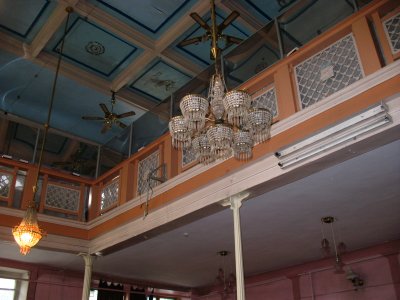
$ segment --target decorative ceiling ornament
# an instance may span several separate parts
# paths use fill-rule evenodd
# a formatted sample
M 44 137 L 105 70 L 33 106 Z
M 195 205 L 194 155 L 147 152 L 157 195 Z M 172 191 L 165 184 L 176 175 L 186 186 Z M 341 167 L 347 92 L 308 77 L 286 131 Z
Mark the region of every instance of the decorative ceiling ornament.
M 70 15 L 74 10 L 70 7 L 66 7 L 67 19 L 65 25 L 64 32 L 60 49 L 58 53 L 57 67 L 56 68 L 48 111 L 46 123 L 44 125 L 44 132 L 39 155 L 38 165 L 36 170 L 35 179 L 33 187 L 33 194 L 23 218 L 19 225 L 14 227 L 12 231 L 15 240 L 20 248 L 20 253 L 23 255 L 27 255 L 30 251 L 47 233 L 38 225 L 37 212 L 37 207 L 35 201 L 35 197 L 38 190 L 38 182 L 43 159 L 43 155 L 46 143 L 48 132 L 50 125 L 52 109 L 54 101 L 58 76 L 61 64 L 62 56 Z
M 323 236 L 321 242 L 321 251 L 324 257 L 331 257 L 331 248 L 328 240 L 325 236 L 323 226 L 328 225 L 330 226 L 334 249 L 334 268 L 336 274 L 343 274 L 344 272 L 343 268 L 344 264 L 342 260 L 342 256 L 346 251 L 346 246 L 343 242 L 337 243 L 333 225 L 333 223 L 337 220 L 331 216 L 321 217 L 322 227 L 322 234 Z
M 105 50 L 105 47 L 99 42 L 95 41 L 91 41 L 85 46 L 85 50 L 89 53 L 93 55 L 98 56 L 104 54 Z
M 228 38 L 221 32 L 227 27 L 240 15 L 236 12 L 232 12 L 221 24 L 217 26 L 214 1 L 210 0 L 212 24 L 211 28 L 197 13 L 191 13 L 191 17 L 206 31 L 204 36 L 180 42 L 181 47 L 211 39 L 211 57 L 215 62 L 215 73 L 211 78 L 207 97 L 195 94 L 190 94 L 183 97 L 180 103 L 180 108 L 183 116 L 171 118 L 169 125 L 173 146 L 178 149 L 185 148 L 191 148 L 200 163 L 207 164 L 220 159 L 227 159 L 233 155 L 236 159 L 244 161 L 251 159 L 253 155 L 252 151 L 255 143 L 260 143 L 268 139 L 272 120 L 272 113 L 266 108 L 255 107 L 252 102 L 251 97 L 245 90 L 234 90 L 228 91 L 221 71 L 221 50 L 218 45 L 218 40 Z M 241 43 L 240 39 L 228 37 L 232 43 Z

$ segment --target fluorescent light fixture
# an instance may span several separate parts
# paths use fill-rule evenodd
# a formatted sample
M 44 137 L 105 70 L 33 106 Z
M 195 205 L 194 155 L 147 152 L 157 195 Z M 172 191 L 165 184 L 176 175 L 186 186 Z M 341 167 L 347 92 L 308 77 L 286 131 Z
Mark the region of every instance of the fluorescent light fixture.
M 382 104 L 372 108 L 345 121 L 331 127 L 319 133 L 275 153 L 276 157 L 280 159 L 278 165 L 283 168 L 287 167 L 329 150 L 336 146 L 348 141 L 356 138 L 364 134 L 391 122 L 391 118 L 387 112 L 387 108 Z

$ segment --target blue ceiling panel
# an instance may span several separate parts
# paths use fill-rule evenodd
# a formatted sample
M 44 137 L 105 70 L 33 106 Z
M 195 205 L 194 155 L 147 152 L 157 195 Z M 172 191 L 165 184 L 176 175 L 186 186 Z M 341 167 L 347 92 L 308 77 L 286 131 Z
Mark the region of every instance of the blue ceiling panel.
M 274 1 L 256 0 L 240 0 L 240 1 L 244 8 L 250 12 L 253 12 L 253 15 L 258 18 L 263 22 L 267 22 L 272 20 L 279 15 L 288 7 L 297 0 L 278 0 Z
M 194 0 L 154 0 L 150 1 L 136 0 L 132 0 L 128 1 L 124 0 L 92 0 L 93 3 L 101 7 L 110 14 L 120 19 L 144 33 L 149 34 L 153 38 L 157 38 L 180 17 L 185 14 L 188 13 L 190 8 L 195 2 Z
M 177 45 L 175 48 L 179 51 L 186 54 L 189 58 L 195 58 L 196 62 L 205 65 L 209 65 L 214 62 L 210 59 L 210 45 L 211 41 L 206 41 L 198 44 L 194 44 L 183 47 Z M 224 30 L 224 34 L 233 36 L 245 40 L 251 33 L 248 29 L 241 25 L 238 21 L 234 21 L 229 27 Z M 199 36 L 202 36 L 206 31 L 193 21 L 194 25 L 186 32 L 175 41 L 178 43 L 184 40 Z M 226 16 L 221 12 L 218 9 L 216 15 L 216 20 L 217 24 L 221 24 Z M 209 14 L 202 18 L 211 26 L 211 20 Z M 235 48 L 237 45 L 233 45 L 228 48 L 224 50 L 224 54 L 229 51 Z M 220 47 L 224 49 L 223 41 L 220 41 Z
M 37 65 L 30 61 L 8 55 L 10 60 L 0 60 L 0 109 L 11 114 L 27 119 L 40 124 L 44 123 L 46 119 L 49 104 L 52 85 L 54 77 L 54 72 Z M 104 116 L 98 103 L 105 103 L 110 110 L 110 95 L 103 94 L 83 86 L 72 80 L 60 75 L 58 80 L 50 126 L 65 132 L 102 144 L 106 143 L 113 136 L 121 134 L 122 130 L 115 126 L 105 134 L 100 133 L 102 126 L 102 121 L 89 121 L 80 119 L 83 115 L 96 116 Z M 127 126 L 144 114 L 146 112 L 139 108 L 117 100 L 116 104 L 113 111 L 118 114 L 133 110 L 137 113 L 135 116 L 129 117 L 122 120 Z M 0 49 L 0 57 L 6 57 L 8 54 Z
M 29 1 L 23 0 L 0 0 L 0 28 L 12 33 L 14 35 L 27 41 L 31 41 L 44 22 L 46 21 L 47 17 L 55 6 L 55 3 L 50 3 L 50 1 L 42 0 L 34 0 Z
M 190 76 L 177 69 L 173 67 L 161 60 L 159 60 L 153 64 L 137 79 L 130 85 L 131 88 L 140 92 L 158 101 L 164 100 L 181 87 L 188 82 L 191 78 Z
M 112 79 L 125 67 L 135 59 L 139 55 L 142 50 L 135 46 L 130 44 L 93 23 L 73 15 L 71 24 L 68 29 L 66 36 L 64 45 L 63 56 L 67 58 L 74 63 L 89 70 L 108 78 Z M 51 51 L 53 54 L 57 54 L 61 45 L 63 29 L 61 27 L 46 47 L 47 51 Z

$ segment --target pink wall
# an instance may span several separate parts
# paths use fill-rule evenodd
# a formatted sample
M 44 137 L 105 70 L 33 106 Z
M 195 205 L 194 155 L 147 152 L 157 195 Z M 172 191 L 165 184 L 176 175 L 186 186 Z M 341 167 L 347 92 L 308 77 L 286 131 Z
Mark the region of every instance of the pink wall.
M 365 300 L 393 300 L 400 299 L 400 240 L 349 253 L 343 256 L 346 271 L 350 266 L 353 271 L 361 276 L 365 283 L 363 287 L 356 291 L 350 281 L 346 279 L 346 274 L 334 274 L 332 267 L 332 259 L 326 259 L 246 278 L 246 297 L 250 300 L 263 300 L 267 299 L 276 300 L 352 300 L 356 299 Z M 82 290 L 83 274 L 52 269 L 47 267 L 21 263 L 0 258 L 0 266 L 28 270 L 30 271 L 30 281 L 27 300 L 46 300 L 51 299 L 64 300 L 81 299 Z M 236 298 L 234 294 L 224 298 L 216 291 L 203 295 L 199 291 L 190 299 L 225 300 L 232 300 Z M 183 295 L 183 299 L 189 300 L 189 296 Z
M 83 274 L 61 270 L 57 270 L 43 266 L 18 262 L 0 258 L 0 266 L 5 267 L 25 270 L 29 271 L 30 279 L 27 296 L 27 300 L 51 300 L 55 299 L 60 300 L 66 300 L 81 299 L 82 293 Z
M 40 269 L 38 273 L 35 296 L 35 300 L 49 300 L 51 299 L 64 300 L 81 299 L 82 295 L 82 289 L 83 277 L 70 274 L 66 274 L 66 273 L 62 271 L 52 270 L 44 270 Z
M 356 299 L 369 300 L 393 300 L 400 299 L 400 241 L 396 241 L 350 253 L 343 256 L 346 271 L 350 268 L 364 280 L 364 286 L 356 291 L 351 282 L 346 278 L 346 274 L 335 274 L 332 265 L 332 259 L 326 259 L 246 278 L 246 298 L 252 300 L 270 299 L 275 300 L 352 300 Z M 216 291 L 203 295 L 198 290 L 194 299 L 219 300 L 223 299 Z M 237 299 L 234 294 L 225 300 Z

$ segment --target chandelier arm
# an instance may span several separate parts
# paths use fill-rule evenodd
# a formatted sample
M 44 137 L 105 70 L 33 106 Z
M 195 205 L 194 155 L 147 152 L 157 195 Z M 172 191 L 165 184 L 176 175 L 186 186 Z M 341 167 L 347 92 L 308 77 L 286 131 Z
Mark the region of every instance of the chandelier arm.
M 66 8 L 67 16 L 63 36 L 61 43 L 60 52 L 59 50 L 54 80 L 53 81 L 52 89 L 49 106 L 48 110 L 46 123 L 44 125 L 44 134 L 39 154 L 38 167 L 37 167 L 35 183 L 33 187 L 33 196 L 29 205 L 35 207 L 35 199 L 38 188 L 38 184 L 40 172 L 40 169 L 42 165 L 43 156 L 44 148 L 46 143 L 48 131 L 50 126 L 51 114 L 54 101 L 57 82 L 61 63 L 65 39 L 67 33 L 69 20 L 71 14 L 73 10 L 70 6 Z

